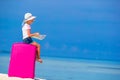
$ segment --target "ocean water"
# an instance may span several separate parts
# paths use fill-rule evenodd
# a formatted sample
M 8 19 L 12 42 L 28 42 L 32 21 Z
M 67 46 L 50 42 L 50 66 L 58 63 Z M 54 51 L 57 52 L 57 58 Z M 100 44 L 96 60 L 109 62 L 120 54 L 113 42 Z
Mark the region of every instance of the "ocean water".
M 78 59 L 64 58 L 50 57 L 46 57 L 42 56 L 43 60 L 43 63 L 41 64 L 37 62 L 36 63 L 35 74 L 37 78 L 40 78 L 48 80 L 120 80 L 120 62 L 112 61 L 89 60 Z M 8 68 L 9 64 L 10 56 L 9 54 L 0 53 L 0 73 L 6 73 L 8 72 Z

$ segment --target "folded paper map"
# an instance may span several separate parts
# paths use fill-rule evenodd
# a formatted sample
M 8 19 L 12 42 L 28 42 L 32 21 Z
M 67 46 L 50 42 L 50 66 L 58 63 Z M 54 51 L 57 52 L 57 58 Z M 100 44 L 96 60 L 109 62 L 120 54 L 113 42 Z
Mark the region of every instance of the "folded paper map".
M 31 37 L 39 40 L 42 40 L 47 36 L 45 35 L 40 35 L 36 36 L 33 36 Z

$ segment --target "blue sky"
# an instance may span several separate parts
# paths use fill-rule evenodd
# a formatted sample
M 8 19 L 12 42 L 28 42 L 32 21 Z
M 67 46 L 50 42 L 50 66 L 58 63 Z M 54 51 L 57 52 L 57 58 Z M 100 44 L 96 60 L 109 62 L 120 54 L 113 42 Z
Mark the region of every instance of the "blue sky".
M 2 0 L 1 2 L 0 0 L 0 6 L 1 4 L 0 11 L 0 41 L 1 43 L 0 50 L 10 50 L 11 48 L 12 43 L 17 42 L 22 42 L 21 25 L 23 18 L 23 17 L 26 12 L 30 12 L 37 17 L 35 21 L 32 25 L 32 32 L 39 32 L 42 34 L 46 34 L 47 36 L 45 40 L 41 41 L 36 40 L 37 42 L 41 44 L 41 53 L 42 55 L 51 56 L 72 57 L 83 58 L 104 59 L 115 60 L 120 60 L 120 31 L 119 33 L 120 27 L 120 9 L 119 5 L 120 1 L 118 0 L 19 0 L 21 1 L 14 0 L 10 1 L 6 0 Z

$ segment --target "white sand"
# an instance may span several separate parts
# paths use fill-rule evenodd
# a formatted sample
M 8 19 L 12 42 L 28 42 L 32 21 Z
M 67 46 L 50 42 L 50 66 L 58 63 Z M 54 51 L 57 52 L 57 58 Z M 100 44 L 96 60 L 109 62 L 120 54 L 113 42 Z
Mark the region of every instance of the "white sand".
M 27 78 L 23 78 L 13 77 L 9 77 L 7 76 L 9 75 L 5 74 L 0 73 L 0 80 L 35 80 L 33 79 Z
M 33 79 L 29 78 L 24 78 L 12 77 L 8 77 L 8 74 L 4 74 L 0 73 L 0 80 L 47 80 L 45 79 L 37 78 Z

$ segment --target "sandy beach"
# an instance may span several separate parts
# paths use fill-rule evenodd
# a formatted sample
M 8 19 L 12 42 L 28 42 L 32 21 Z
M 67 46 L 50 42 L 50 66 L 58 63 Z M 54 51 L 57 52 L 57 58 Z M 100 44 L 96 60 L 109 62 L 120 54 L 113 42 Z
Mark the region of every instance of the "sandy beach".
M 9 75 L 5 74 L 0 73 L 0 80 L 35 80 L 33 79 L 27 78 L 23 78 L 13 77 L 9 77 L 7 76 Z

